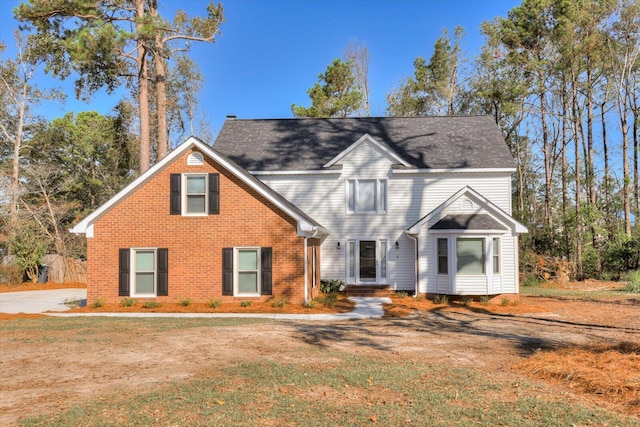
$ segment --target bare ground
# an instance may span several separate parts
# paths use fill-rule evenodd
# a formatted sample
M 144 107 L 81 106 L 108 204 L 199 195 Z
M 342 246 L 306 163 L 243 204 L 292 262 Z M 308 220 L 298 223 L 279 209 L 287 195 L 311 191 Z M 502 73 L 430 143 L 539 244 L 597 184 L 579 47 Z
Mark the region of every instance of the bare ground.
M 478 370 L 489 375 L 514 381 L 532 380 L 536 377 L 520 365 L 543 350 L 588 349 L 597 346 L 612 348 L 627 343 L 640 343 L 640 301 L 632 298 L 600 301 L 523 297 L 521 303 L 508 309 L 477 304 L 421 307 L 414 311 L 407 304 L 399 317 L 397 312 L 383 319 L 331 323 L 298 321 L 261 323 L 217 328 L 197 327 L 156 332 L 121 330 L 117 327 L 99 328 L 86 336 L 80 336 L 73 330 L 24 330 L 1 334 L 0 342 L 0 425 L 10 425 L 25 417 L 59 412 L 75 404 L 121 391 L 140 392 L 162 383 L 196 378 L 220 367 L 242 361 L 272 360 L 294 363 L 314 363 L 309 358 L 309 348 L 324 348 L 339 352 L 365 355 L 389 361 L 410 360 L 419 363 L 435 363 Z M 585 392 L 559 379 L 545 378 L 550 393 L 565 400 L 586 402 L 640 417 L 640 398 L 634 390 L 622 400 L 602 394 Z M 631 353 L 631 370 L 623 373 L 637 384 L 640 380 L 640 347 Z M 322 351 L 316 363 L 330 363 Z M 297 350 L 304 350 L 305 358 L 301 362 L 296 356 Z M 403 300 L 396 300 L 396 307 L 403 306 Z

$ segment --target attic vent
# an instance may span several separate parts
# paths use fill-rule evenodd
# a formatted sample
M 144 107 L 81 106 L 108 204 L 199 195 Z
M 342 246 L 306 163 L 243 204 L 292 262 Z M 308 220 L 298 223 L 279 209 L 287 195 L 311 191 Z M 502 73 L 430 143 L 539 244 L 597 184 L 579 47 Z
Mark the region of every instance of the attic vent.
M 361 156 L 369 156 L 372 154 L 373 150 L 373 149 L 371 146 L 371 145 L 364 143 L 366 144 L 362 144 L 359 151 Z
M 201 152 L 193 152 L 188 156 L 187 161 L 187 165 L 192 166 L 202 166 L 204 163 L 204 158 Z
M 472 210 L 474 207 L 474 205 L 472 201 L 467 199 L 462 199 L 460 202 L 459 206 L 459 210 Z

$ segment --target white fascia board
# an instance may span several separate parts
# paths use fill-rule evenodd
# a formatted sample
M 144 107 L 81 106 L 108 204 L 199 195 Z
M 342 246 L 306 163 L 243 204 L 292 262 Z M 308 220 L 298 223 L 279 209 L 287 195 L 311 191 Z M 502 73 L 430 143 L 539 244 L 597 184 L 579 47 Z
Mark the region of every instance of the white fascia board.
M 450 168 L 448 169 L 393 169 L 392 172 L 394 174 L 422 174 L 445 173 L 512 173 L 517 170 L 514 168 Z
M 81 221 L 69 230 L 72 234 L 86 234 L 91 226 L 91 234 L 93 231 L 92 224 L 99 218 L 136 189 L 148 181 L 172 161 L 194 145 L 204 151 L 203 147 L 209 148 L 205 144 L 196 138 L 190 137 L 163 159 L 137 178 L 96 210 Z
M 465 186 L 421 219 L 407 230 L 407 234 L 414 235 L 419 234 L 422 227 L 432 218 L 437 215 L 464 195 L 473 199 L 490 212 L 493 217 L 506 226 L 513 229 L 517 234 L 526 233 L 528 232 L 527 228 L 522 224 L 513 218 L 503 210 L 488 199 L 470 187 Z
M 249 171 L 250 174 L 255 176 L 258 175 L 317 175 L 322 174 L 324 175 L 335 174 L 339 175 L 343 171 L 339 170 L 305 170 L 301 171 Z
M 379 142 L 374 138 L 367 133 L 360 138 L 340 153 L 326 164 L 323 167 L 327 168 L 332 166 L 352 151 L 359 145 L 365 141 L 369 141 L 375 145 L 387 155 L 395 160 L 399 163 L 407 167 L 411 167 L 411 165 L 399 156 L 388 147 L 386 145 Z

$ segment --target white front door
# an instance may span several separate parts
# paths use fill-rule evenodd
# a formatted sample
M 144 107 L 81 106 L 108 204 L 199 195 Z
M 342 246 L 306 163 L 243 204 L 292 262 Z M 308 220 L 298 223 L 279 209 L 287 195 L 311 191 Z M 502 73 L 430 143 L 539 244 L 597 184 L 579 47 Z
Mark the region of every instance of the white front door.
M 352 239 L 347 241 L 347 283 L 351 284 L 384 283 L 388 283 L 387 252 L 387 240 L 363 239 Z

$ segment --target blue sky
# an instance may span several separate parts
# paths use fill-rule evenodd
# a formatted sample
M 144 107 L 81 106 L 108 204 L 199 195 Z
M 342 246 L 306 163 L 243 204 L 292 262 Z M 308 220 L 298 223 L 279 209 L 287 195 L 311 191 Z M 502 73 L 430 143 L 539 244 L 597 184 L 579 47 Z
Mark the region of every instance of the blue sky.
M 217 134 L 226 116 L 232 114 L 242 118 L 272 118 L 291 117 L 290 104 L 310 105 L 306 92 L 317 80 L 317 76 L 336 58 L 340 58 L 347 44 L 354 39 L 367 44 L 370 55 L 369 74 L 373 115 L 385 115 L 385 95 L 401 80 L 412 73 L 414 58 L 421 56 L 428 60 L 432 53 L 434 43 L 446 26 L 451 33 L 456 25 L 462 25 L 467 33 L 462 45 L 469 59 L 477 54 L 483 42 L 479 29 L 480 24 L 497 16 L 504 16 L 521 1 L 512 0 L 284 0 L 223 0 L 226 21 L 215 44 L 193 44 L 191 57 L 199 63 L 204 80 L 204 88 L 200 95 L 200 110 L 205 114 L 213 135 Z M 73 79 L 62 83 L 42 74 L 38 81 L 41 86 L 61 87 L 68 96 L 65 104 L 43 104 L 38 111 L 48 119 L 62 116 L 65 112 L 96 111 L 107 115 L 120 98 L 121 94 L 107 95 L 99 92 L 87 103 L 73 99 Z M 12 10 L 20 0 L 0 0 L 0 39 L 7 44 L 8 50 L 4 57 L 13 57 L 15 47 L 12 32 L 19 24 L 13 20 Z M 191 15 L 205 13 L 207 0 L 160 0 L 163 16 L 172 16 L 176 9 L 183 8 Z

